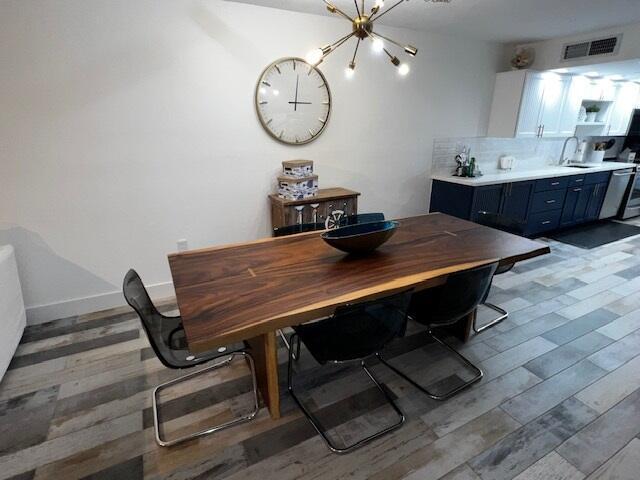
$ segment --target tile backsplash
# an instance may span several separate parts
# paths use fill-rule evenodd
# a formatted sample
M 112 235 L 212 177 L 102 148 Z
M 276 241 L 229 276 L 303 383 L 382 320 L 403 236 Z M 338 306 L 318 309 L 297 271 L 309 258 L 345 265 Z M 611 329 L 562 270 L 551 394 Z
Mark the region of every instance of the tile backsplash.
M 543 168 L 549 165 L 557 164 L 560 156 L 565 139 L 524 139 L 502 138 L 487 138 L 473 137 L 471 138 L 451 138 L 435 139 L 434 144 L 432 170 L 432 174 L 451 174 L 456 169 L 455 155 L 460 152 L 464 146 L 470 148 L 470 155 L 476 158 L 476 162 L 483 174 L 499 173 L 498 165 L 500 156 L 507 155 L 514 156 L 516 160 L 513 170 L 533 170 Z M 572 144 L 568 146 L 569 150 L 575 148 Z
M 499 158 L 504 155 L 515 156 L 514 170 L 535 170 L 543 168 L 549 165 L 557 165 L 560 157 L 565 139 L 527 139 L 470 137 L 468 138 L 443 138 L 434 140 L 434 145 L 432 159 L 432 174 L 447 175 L 453 173 L 456 166 L 455 155 L 462 151 L 463 146 L 470 148 L 472 157 L 476 157 L 476 162 L 483 174 L 494 174 L 500 171 L 498 167 Z M 568 146 L 568 154 L 573 153 L 576 144 L 572 141 Z M 589 141 L 596 139 L 587 137 L 583 139 Z

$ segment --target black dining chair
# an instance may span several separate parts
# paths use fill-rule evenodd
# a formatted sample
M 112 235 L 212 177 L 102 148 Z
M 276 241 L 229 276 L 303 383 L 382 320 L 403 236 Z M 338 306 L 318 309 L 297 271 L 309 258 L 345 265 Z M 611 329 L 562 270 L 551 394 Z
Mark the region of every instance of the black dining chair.
M 476 219 L 476 223 L 517 235 L 521 236 L 524 235 L 526 224 L 510 218 L 492 213 L 480 211 Z M 487 301 L 490 291 L 490 287 L 486 295 L 481 304 L 493 311 L 497 312 L 499 316 L 491 321 L 481 326 L 477 326 L 477 319 L 474 319 L 473 326 L 474 333 L 480 333 L 501 323 L 509 317 L 509 312 L 503 308 L 493 303 Z M 510 264 L 502 265 L 497 268 L 495 275 L 503 274 L 513 269 L 515 262 Z
M 357 215 L 346 216 L 344 222 L 339 226 L 353 225 L 357 224 L 375 222 L 384 221 L 385 217 L 383 213 L 366 213 L 362 214 L 355 214 Z
M 454 324 L 474 311 L 485 296 L 491 284 L 491 280 L 499 263 L 495 262 L 461 272 L 450 274 L 445 284 L 419 292 L 414 293 L 409 309 L 410 318 L 427 327 L 427 335 L 448 350 L 452 352 L 468 367 L 475 372 L 474 378 L 461 384 L 442 394 L 436 394 L 431 392 L 387 361 L 380 352 L 377 355 L 380 361 L 410 383 L 430 397 L 436 400 L 445 400 L 480 380 L 483 375 L 482 371 L 446 342 L 434 334 L 433 329 Z
M 303 224 L 298 224 L 285 226 L 281 227 L 277 227 L 273 229 L 273 237 L 279 237 L 286 236 L 318 230 L 324 230 L 325 228 L 324 223 L 305 223 Z
M 289 352 L 288 375 L 288 391 L 317 432 L 323 439 L 330 450 L 336 453 L 347 453 L 399 427 L 404 423 L 405 417 L 391 396 L 379 382 L 364 361 L 373 357 L 395 338 L 404 335 L 407 322 L 407 311 L 411 297 L 411 291 L 407 291 L 384 298 L 340 307 L 331 317 L 315 322 L 296 326 L 291 337 L 291 348 Z M 314 414 L 309 410 L 299 398 L 294 389 L 293 366 L 294 361 L 293 346 L 297 344 L 298 359 L 300 355 L 300 342 L 304 345 L 319 364 L 358 362 L 364 371 L 384 396 L 399 418 L 397 422 L 350 445 L 340 447 L 333 443 Z
M 232 346 L 220 347 L 216 351 L 196 356 L 189 351 L 181 316 L 170 317 L 161 314 L 153 304 L 137 272 L 132 269 L 125 275 L 123 286 L 123 293 L 127 302 L 136 312 L 139 316 L 152 348 L 158 359 L 167 367 L 173 369 L 188 369 L 225 356 L 224 360 L 196 372 L 182 376 L 157 386 L 152 392 L 152 401 L 155 436 L 158 444 L 163 447 L 171 446 L 192 439 L 219 431 L 253 419 L 259 410 L 256 375 L 255 374 L 254 360 L 248 352 L 245 344 L 239 344 Z M 185 381 L 219 368 L 230 365 L 237 356 L 245 358 L 250 368 L 253 385 L 253 401 L 252 410 L 249 414 L 210 428 L 172 440 L 163 439 L 160 432 L 160 423 L 158 407 L 158 399 L 160 391 L 165 388 Z

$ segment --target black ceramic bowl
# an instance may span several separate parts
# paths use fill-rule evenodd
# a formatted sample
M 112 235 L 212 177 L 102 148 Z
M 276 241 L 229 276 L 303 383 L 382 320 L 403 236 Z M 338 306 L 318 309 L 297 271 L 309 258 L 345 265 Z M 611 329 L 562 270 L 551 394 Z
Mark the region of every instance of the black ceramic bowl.
M 343 227 L 325 232 L 322 236 L 323 240 L 333 247 L 342 251 L 349 253 L 366 253 L 374 250 L 383 244 L 392 237 L 400 223 L 393 221 L 381 221 L 377 222 L 364 223 Z

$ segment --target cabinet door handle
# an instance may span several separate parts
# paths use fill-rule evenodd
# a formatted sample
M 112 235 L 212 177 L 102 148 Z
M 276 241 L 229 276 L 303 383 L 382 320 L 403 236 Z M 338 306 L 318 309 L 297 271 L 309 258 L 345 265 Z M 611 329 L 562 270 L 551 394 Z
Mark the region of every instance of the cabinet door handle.
M 556 200 L 547 200 L 546 203 L 548 204 L 552 204 L 556 203 Z
M 559 182 L 553 182 L 552 181 L 551 186 L 557 186 L 561 183 Z
M 580 183 L 584 181 L 584 179 L 576 179 L 575 181 L 576 183 Z
M 575 192 L 579 192 L 583 190 L 580 188 L 576 188 L 572 190 Z
M 540 133 L 541 129 L 541 125 L 538 125 L 537 130 L 536 137 L 540 137 L 541 135 Z
M 547 225 L 551 223 L 551 221 L 544 221 L 540 223 L 543 225 Z
M 542 129 L 541 134 L 540 136 L 543 137 L 545 128 L 545 125 L 542 125 Z

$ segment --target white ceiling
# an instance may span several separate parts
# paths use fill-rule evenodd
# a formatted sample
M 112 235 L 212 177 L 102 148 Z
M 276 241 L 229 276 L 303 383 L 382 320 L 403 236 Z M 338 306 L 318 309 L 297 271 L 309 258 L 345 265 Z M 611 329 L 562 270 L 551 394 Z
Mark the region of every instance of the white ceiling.
M 381 23 L 393 26 L 468 36 L 479 39 L 506 43 L 531 41 L 582 33 L 617 26 L 640 22 L 640 0 L 453 0 L 449 3 L 433 3 L 423 0 L 409 0 L 385 16 Z M 228 0 L 238 2 L 322 15 L 332 15 L 325 10 L 323 0 Z M 334 4 L 351 15 L 355 11 L 354 0 L 335 0 Z M 386 7 L 394 4 L 396 0 L 386 0 Z M 368 10 L 374 0 L 366 0 Z

